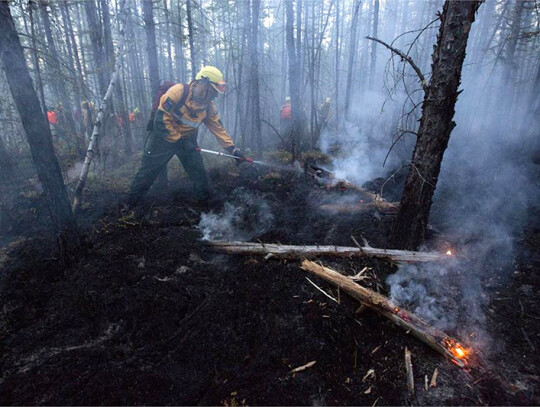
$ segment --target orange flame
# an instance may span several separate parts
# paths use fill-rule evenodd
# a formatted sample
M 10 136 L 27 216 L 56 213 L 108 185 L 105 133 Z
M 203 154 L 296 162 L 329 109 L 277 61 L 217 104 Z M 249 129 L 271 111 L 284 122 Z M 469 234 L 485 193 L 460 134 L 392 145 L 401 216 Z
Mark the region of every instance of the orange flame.
M 456 358 L 461 359 L 466 359 L 470 352 L 470 350 L 464 348 L 461 344 L 457 343 L 452 347 L 450 349 L 451 352 Z
M 471 352 L 470 348 L 466 348 L 462 345 L 459 343 L 451 339 L 448 339 L 444 341 L 445 346 L 456 359 L 463 360 L 466 362 L 467 357 L 469 356 Z
M 452 251 L 449 249 L 448 251 L 447 249 L 446 255 L 451 256 L 453 255 Z

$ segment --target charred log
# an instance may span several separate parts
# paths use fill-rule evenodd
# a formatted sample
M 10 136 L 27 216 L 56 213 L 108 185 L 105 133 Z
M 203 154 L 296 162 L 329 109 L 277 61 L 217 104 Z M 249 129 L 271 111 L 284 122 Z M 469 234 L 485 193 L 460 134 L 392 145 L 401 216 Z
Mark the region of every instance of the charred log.
M 380 294 L 357 284 L 347 277 L 331 269 L 305 259 L 302 263 L 301 268 L 333 284 L 363 304 L 389 319 L 407 332 L 411 333 L 417 338 L 433 349 L 446 357 L 460 367 L 465 367 L 467 364 L 467 357 L 468 351 L 455 339 L 432 327 L 415 315 L 397 307 L 387 298 Z
M 401 262 L 424 262 L 447 261 L 453 257 L 443 253 L 435 252 L 418 252 L 382 249 L 369 247 L 358 247 L 336 246 L 327 245 L 325 246 L 300 246 L 246 242 L 209 241 L 205 244 L 216 251 L 232 254 L 249 255 L 261 255 L 265 256 L 270 254 L 280 258 L 295 259 L 314 258 L 320 256 L 355 257 L 374 257 L 387 258 L 394 261 Z

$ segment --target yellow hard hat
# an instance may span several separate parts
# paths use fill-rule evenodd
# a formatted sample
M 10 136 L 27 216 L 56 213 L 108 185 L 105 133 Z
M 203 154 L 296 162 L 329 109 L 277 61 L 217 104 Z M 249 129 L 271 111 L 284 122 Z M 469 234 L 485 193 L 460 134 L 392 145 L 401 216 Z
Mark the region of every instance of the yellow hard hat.
M 221 71 L 215 67 L 211 66 L 205 66 L 196 74 L 195 80 L 199 80 L 206 79 L 209 81 L 210 85 L 220 93 L 224 93 L 226 89 L 226 83 L 224 79 L 223 75 Z

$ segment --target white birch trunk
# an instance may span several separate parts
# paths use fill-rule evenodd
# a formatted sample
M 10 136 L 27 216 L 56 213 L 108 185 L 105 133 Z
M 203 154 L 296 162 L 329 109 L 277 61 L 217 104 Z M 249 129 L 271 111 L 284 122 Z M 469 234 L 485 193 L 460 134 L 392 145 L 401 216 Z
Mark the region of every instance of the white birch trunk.
M 106 92 L 101 102 L 88 147 L 86 155 L 79 178 L 72 207 L 75 214 L 82 201 L 82 195 L 91 163 L 97 147 L 98 139 L 103 120 L 115 85 L 118 79 L 122 63 L 125 39 L 125 19 L 126 15 L 125 8 L 125 1 L 121 0 L 120 11 L 121 18 L 119 22 L 119 32 L 118 53 L 118 57 L 115 64 L 115 68 Z

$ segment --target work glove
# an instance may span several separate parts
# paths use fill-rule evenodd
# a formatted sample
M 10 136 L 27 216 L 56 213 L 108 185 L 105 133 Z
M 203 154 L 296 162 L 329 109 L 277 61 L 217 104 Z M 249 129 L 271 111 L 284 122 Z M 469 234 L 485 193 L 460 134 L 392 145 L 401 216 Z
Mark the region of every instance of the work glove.
M 244 154 L 241 150 L 233 146 L 229 150 L 230 153 L 236 157 L 241 158 L 237 160 L 235 160 L 235 165 L 238 166 L 243 162 L 246 161 L 250 161 L 250 159 L 247 159 Z

